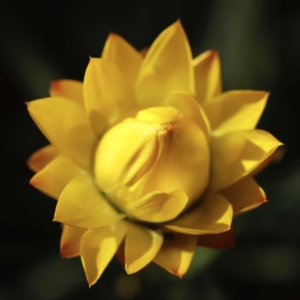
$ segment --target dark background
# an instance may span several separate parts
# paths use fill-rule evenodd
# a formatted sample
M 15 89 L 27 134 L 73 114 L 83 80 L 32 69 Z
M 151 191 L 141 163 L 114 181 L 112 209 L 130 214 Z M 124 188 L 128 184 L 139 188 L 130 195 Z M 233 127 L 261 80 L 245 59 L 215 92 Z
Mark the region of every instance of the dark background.
M 1 0 L 0 5 L 0 130 L 1 144 L 0 148 L 1 170 L 0 195 L 0 300 L 42 300 L 113 299 L 164 299 L 168 300 L 195 299 L 215 300 L 224 299 L 300 299 L 300 165 L 299 160 L 300 140 L 299 93 L 300 75 L 300 2 L 287 0 L 265 1 L 261 0 L 167 1 L 113 1 Z M 269 202 L 256 210 L 235 219 L 237 238 L 235 249 L 220 251 L 198 248 L 189 272 L 180 280 L 152 264 L 136 275 L 127 276 L 117 261 L 113 260 L 96 285 L 89 289 L 79 259 L 61 259 L 59 253 L 60 225 L 51 222 L 56 202 L 27 185 L 32 174 L 27 168 L 25 162 L 31 153 L 48 143 L 29 118 L 24 102 L 47 96 L 50 81 L 62 78 L 82 79 L 90 56 L 99 56 L 108 33 L 112 31 L 121 35 L 139 50 L 150 45 L 159 33 L 179 17 L 182 21 L 195 55 L 208 49 L 217 49 L 221 55 L 224 90 L 237 89 L 258 89 L 271 91 L 271 95 L 266 109 L 258 127 L 269 131 L 286 145 L 283 159 L 272 165 L 259 176 L 258 180 L 266 190 Z

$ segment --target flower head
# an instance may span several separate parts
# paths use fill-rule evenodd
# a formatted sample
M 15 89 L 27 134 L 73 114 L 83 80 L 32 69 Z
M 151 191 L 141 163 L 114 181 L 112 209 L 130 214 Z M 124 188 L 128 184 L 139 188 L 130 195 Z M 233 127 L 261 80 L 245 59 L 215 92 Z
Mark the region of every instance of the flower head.
M 28 106 L 30 115 L 51 144 L 39 150 L 31 156 L 28 162 L 30 168 L 36 173 L 31 180 L 31 184 L 51 197 L 58 199 L 54 220 L 62 223 L 61 252 L 64 257 L 80 256 L 90 285 L 95 283 L 115 254 L 123 257 L 127 273 L 135 273 L 153 261 L 170 272 L 180 277 L 188 270 L 196 245 L 222 248 L 230 246 L 233 240 L 231 225 L 233 216 L 254 208 L 267 201 L 265 194 L 252 177 L 271 156 L 281 143 L 266 131 L 254 129 L 266 104 L 268 93 L 260 91 L 233 91 L 222 93 L 219 56 L 215 51 L 208 51 L 193 59 L 188 41 L 180 22 L 176 22 L 161 33 L 149 49 L 144 57 L 119 36 L 112 33 L 107 39 L 101 58 L 91 58 L 83 82 L 64 80 L 53 82 L 50 91 L 51 97 L 30 102 Z

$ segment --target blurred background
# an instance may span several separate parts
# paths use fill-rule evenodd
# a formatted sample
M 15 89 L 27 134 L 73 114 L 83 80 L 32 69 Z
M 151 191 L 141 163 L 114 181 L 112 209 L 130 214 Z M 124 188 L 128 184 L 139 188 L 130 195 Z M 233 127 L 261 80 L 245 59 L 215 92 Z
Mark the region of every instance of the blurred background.
M 0 220 L 0 300 L 9 300 L 146 299 L 166 300 L 199 299 L 211 300 L 232 299 L 299 299 L 300 291 L 300 133 L 299 103 L 300 67 L 300 1 L 282 0 L 265 1 L 261 0 L 177 0 L 146 1 L 136 0 L 85 1 L 31 0 L 1 0 L 0 5 L 0 85 L 1 89 L 0 124 L 1 147 Z M 128 276 L 116 260 L 112 261 L 97 284 L 89 289 L 79 259 L 61 259 L 59 253 L 60 225 L 51 222 L 56 202 L 29 186 L 28 182 L 33 173 L 26 168 L 25 160 L 36 150 L 47 143 L 28 115 L 24 102 L 48 96 L 49 82 L 63 78 L 82 80 L 90 56 L 98 57 L 110 31 L 122 36 L 138 49 L 149 46 L 159 33 L 178 18 L 182 21 L 195 55 L 208 49 L 218 49 L 221 58 L 224 90 L 237 89 L 249 89 L 268 90 L 271 94 L 267 107 L 258 127 L 269 131 L 286 145 L 284 157 L 264 170 L 257 179 L 265 189 L 269 202 L 258 209 L 236 218 L 234 223 L 237 233 L 236 248 L 224 251 L 198 248 L 189 272 L 180 280 L 154 265 L 149 265 L 146 269 L 135 275 Z

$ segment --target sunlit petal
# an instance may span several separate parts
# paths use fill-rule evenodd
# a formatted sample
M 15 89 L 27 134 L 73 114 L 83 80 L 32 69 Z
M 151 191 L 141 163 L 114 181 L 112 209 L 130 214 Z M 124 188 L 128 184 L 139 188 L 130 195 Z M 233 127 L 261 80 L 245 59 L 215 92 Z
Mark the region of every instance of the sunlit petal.
M 66 98 L 54 97 L 32 101 L 27 103 L 29 112 L 35 123 L 52 144 L 61 152 L 70 157 L 83 168 L 89 170 L 91 166 L 93 150 L 96 140 L 84 111 L 82 109 L 78 104 Z
M 269 93 L 258 91 L 248 91 L 232 91 L 224 93 L 220 95 L 204 106 L 204 109 L 210 122 L 211 128 L 218 135 L 232 131 L 252 129 L 256 126 L 259 119 L 265 107 Z
M 192 260 L 197 242 L 197 236 L 193 235 L 187 235 L 178 233 L 174 234 L 170 233 L 172 236 L 171 240 L 165 239 L 163 244 L 159 252 L 153 261 L 160 266 L 172 274 L 180 278 L 186 273 L 189 267 Z
M 141 226 L 127 222 L 127 232 L 125 240 L 125 269 L 128 274 L 134 273 L 138 271 L 144 267 L 152 261 L 160 249 L 163 242 L 163 237 L 161 232 L 154 230 Z
M 115 254 L 119 246 L 124 238 L 126 231 L 126 227 L 123 222 L 119 222 L 114 224 L 97 228 L 89 229 L 83 236 L 81 240 L 80 252 L 83 266 L 85 271 L 88 282 L 90 286 L 96 283 L 99 278 Z
M 32 171 L 37 172 L 41 170 L 51 161 L 57 156 L 58 152 L 56 148 L 52 145 L 48 145 L 38 150 L 31 155 L 27 161 L 28 166 Z
M 95 133 L 99 136 L 107 126 L 114 123 L 123 115 L 135 106 L 135 97 L 133 92 L 133 88 L 125 76 L 115 64 L 109 61 L 103 59 L 91 58 L 85 74 L 83 91 L 84 93 L 84 101 L 88 117 Z
M 55 212 L 54 221 L 56 221 L 73 226 L 85 228 L 91 228 L 103 226 L 114 223 L 125 217 L 125 215 L 117 212 L 99 192 L 93 182 L 93 180 L 88 174 L 84 174 L 73 179 L 66 187 L 63 191 L 59 199 Z
M 60 252 L 63 258 L 69 258 L 74 257 L 80 255 L 80 244 L 82 235 L 86 232 L 87 229 L 69 226 L 70 225 L 63 225 L 63 229 L 60 242 Z
M 117 65 L 121 71 L 126 77 L 133 86 L 134 86 L 140 67 L 142 63 L 142 55 L 136 50 L 126 41 L 120 36 L 116 34 L 111 33 L 107 39 L 101 56 L 102 58 L 110 61 Z
M 45 167 L 31 178 L 30 184 L 44 193 L 55 199 L 58 199 L 61 193 L 67 184 L 74 178 L 86 172 L 82 169 L 66 156 L 59 154 Z
M 216 51 L 209 50 L 203 53 L 196 57 L 193 61 L 194 70 L 195 74 L 195 79 L 196 95 L 199 102 L 202 103 L 208 102 L 217 95 L 221 93 L 222 88 L 221 71 L 219 55 Z
M 171 92 L 182 91 L 194 94 L 194 72 L 192 64 L 192 55 L 188 41 L 180 21 L 178 21 L 163 31 L 154 42 L 147 52 L 145 59 L 143 61 L 136 85 L 137 101 L 142 108 L 161 104 L 165 96 Z
M 221 194 L 225 196 L 229 200 L 233 207 L 234 216 L 235 215 L 251 210 L 259 206 L 267 201 L 266 196 L 263 190 L 255 181 L 251 176 L 247 176 L 238 181 L 232 185 L 221 191 Z
M 165 227 L 177 232 L 195 235 L 214 233 L 220 233 L 229 230 L 232 222 L 233 210 L 231 205 L 225 197 L 221 195 L 212 193 L 205 196 L 197 207 L 196 207 L 179 217 L 175 220 L 165 224 Z
M 216 191 L 221 190 L 231 185 L 243 177 L 247 176 L 250 173 L 271 155 L 282 144 L 277 139 L 267 132 L 260 130 L 244 130 L 246 131 L 231 132 L 219 137 L 213 137 L 211 140 L 211 158 L 212 162 L 211 173 L 210 189 Z

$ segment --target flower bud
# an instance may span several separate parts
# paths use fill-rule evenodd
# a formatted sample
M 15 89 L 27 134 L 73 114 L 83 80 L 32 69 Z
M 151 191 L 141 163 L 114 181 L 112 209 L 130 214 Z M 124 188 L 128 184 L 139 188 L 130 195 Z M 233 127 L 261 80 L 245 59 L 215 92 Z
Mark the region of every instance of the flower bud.
M 173 107 L 153 107 L 140 111 L 135 118 L 127 119 L 108 130 L 99 143 L 95 153 L 95 180 L 97 185 L 120 210 L 126 211 L 126 206 L 153 192 L 159 192 L 168 194 L 177 191 L 182 191 L 189 197 L 188 206 L 201 195 L 207 186 L 209 175 L 210 154 L 206 137 L 201 128 L 192 120 Z

